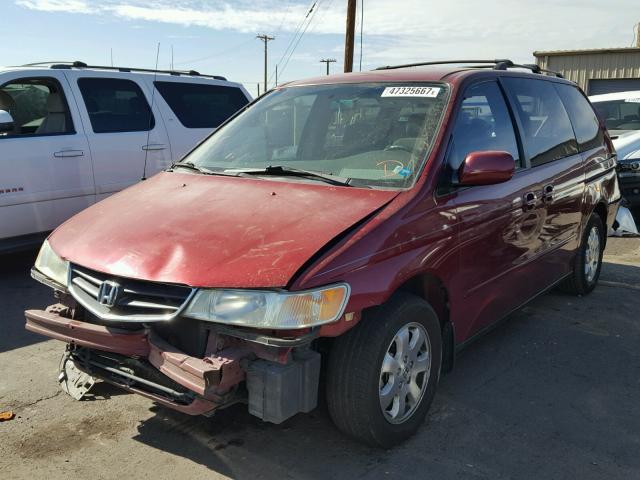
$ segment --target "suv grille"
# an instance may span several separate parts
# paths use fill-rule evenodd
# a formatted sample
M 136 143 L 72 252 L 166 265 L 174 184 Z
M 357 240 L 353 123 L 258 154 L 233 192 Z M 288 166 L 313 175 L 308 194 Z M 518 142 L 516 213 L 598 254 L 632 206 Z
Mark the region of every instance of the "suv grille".
M 110 320 L 122 322 L 144 322 L 165 321 L 177 317 L 194 294 L 195 289 L 178 285 L 163 284 L 115 277 L 74 265 L 71 265 L 69 290 L 75 299 L 90 312 L 102 320 Z

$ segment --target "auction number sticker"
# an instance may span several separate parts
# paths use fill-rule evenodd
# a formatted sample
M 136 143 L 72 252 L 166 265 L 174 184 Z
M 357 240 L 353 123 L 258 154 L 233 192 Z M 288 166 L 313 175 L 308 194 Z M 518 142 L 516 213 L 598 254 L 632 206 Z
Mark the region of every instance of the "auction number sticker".
M 434 98 L 438 96 L 441 90 L 439 87 L 401 86 L 395 87 L 386 87 L 381 96 L 382 97 L 419 97 Z
M 640 97 L 636 98 L 626 98 L 624 101 L 624 102 L 629 103 L 640 103 Z

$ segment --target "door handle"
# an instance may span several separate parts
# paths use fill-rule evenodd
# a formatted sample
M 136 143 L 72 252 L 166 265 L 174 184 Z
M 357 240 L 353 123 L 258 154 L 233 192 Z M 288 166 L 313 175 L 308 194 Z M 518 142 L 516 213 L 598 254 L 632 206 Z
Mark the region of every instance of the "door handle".
M 538 198 L 536 194 L 533 192 L 527 192 L 523 197 L 524 204 L 523 205 L 523 209 L 526 210 L 530 210 L 534 209 L 537 203 Z
M 70 150 L 65 150 L 54 152 L 54 157 L 58 158 L 62 158 L 77 157 L 84 156 L 84 152 L 81 150 L 74 150 L 68 149 Z
M 147 151 L 156 151 L 165 150 L 166 146 L 163 144 L 149 144 L 142 146 L 142 150 Z
M 553 200 L 553 196 L 554 186 L 552 185 L 546 185 L 543 190 L 543 194 L 542 198 L 545 203 L 551 203 Z

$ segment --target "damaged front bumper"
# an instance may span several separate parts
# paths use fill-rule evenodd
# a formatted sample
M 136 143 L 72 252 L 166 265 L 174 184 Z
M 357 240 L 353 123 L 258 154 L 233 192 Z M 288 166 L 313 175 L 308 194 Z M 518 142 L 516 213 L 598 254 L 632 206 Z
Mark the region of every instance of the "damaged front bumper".
M 209 331 L 204 355 L 200 358 L 186 353 L 172 345 L 151 328 L 142 324 L 126 328 L 117 328 L 72 318 L 72 311 L 64 305 L 58 303 L 45 310 L 29 310 L 25 312 L 27 330 L 64 342 L 69 345 L 67 356 L 74 366 L 91 376 L 99 378 L 131 392 L 138 393 L 163 405 L 190 415 L 210 415 L 216 410 L 237 402 L 248 402 L 251 413 L 266 420 L 278 423 L 301 411 L 307 412 L 316 407 L 320 362 L 320 355 L 307 348 L 314 335 L 309 335 L 296 339 L 279 339 L 263 336 L 255 332 L 237 331 L 227 328 Z

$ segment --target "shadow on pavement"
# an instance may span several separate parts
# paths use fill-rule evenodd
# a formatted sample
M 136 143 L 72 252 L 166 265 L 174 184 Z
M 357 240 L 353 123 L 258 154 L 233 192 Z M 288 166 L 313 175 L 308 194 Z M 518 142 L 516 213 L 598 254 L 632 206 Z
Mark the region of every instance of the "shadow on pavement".
M 640 413 L 638 377 L 640 330 L 637 313 L 640 308 L 640 296 L 635 288 L 611 286 L 612 281 L 634 286 L 640 279 L 640 267 L 607 263 L 603 272 L 603 284 L 587 297 L 575 297 L 554 292 L 541 296 L 491 333 L 470 346 L 460 355 L 454 372 L 444 376 L 424 427 L 411 440 L 387 452 L 365 447 L 346 438 L 333 427 L 325 407 L 306 415 L 298 415 L 281 425 L 266 424 L 248 414 L 243 404 L 219 412 L 212 418 L 193 418 L 155 406 L 153 417 L 139 424 L 136 440 L 153 447 L 189 459 L 220 474 L 239 479 L 272 478 L 364 478 L 426 476 L 433 478 L 635 478 L 640 468 Z
M 32 308 L 43 308 L 54 302 L 51 290 L 47 287 L 38 283 L 30 277 L 30 270 L 37 255 L 37 249 L 13 254 L 0 255 L 0 303 L 2 307 L 2 313 L 0 313 L 0 353 L 44 341 L 44 337 L 29 332 L 24 329 L 24 310 Z

